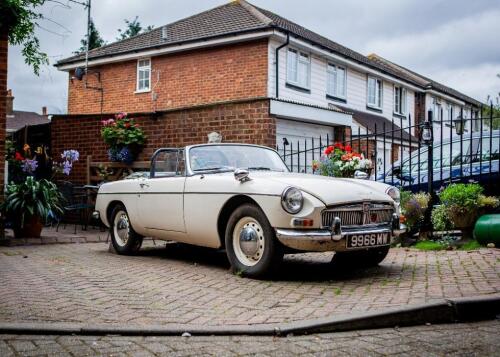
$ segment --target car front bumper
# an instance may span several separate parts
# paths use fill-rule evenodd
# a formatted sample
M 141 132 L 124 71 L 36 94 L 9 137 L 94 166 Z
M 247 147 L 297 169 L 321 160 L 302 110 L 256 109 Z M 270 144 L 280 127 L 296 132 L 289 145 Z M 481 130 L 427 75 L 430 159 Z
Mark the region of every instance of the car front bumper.
M 362 226 L 358 228 L 353 228 L 341 230 L 337 228 L 313 230 L 285 229 L 279 228 L 275 229 L 277 239 L 284 245 L 289 248 L 302 251 L 315 251 L 319 252 L 328 251 L 335 251 L 335 252 L 359 249 L 370 249 L 382 246 L 380 245 L 357 248 L 347 248 L 347 236 L 352 235 L 367 235 L 388 234 L 390 238 L 386 245 L 390 245 L 392 238 L 400 235 L 406 231 L 406 227 L 399 222 L 399 215 L 396 220 L 395 216 L 391 225 L 377 226 Z

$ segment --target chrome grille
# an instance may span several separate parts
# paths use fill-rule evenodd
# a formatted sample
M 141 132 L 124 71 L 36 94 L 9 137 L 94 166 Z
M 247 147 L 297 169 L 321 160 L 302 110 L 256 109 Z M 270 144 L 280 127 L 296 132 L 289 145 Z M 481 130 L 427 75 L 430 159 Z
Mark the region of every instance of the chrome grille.
M 328 208 L 322 212 L 322 223 L 323 227 L 330 227 L 333 221 L 334 217 L 340 217 L 342 227 L 347 226 L 355 226 L 371 224 L 375 224 L 390 223 L 392 219 L 392 215 L 394 211 L 392 204 L 371 202 L 364 202 L 357 204 L 345 205 Z

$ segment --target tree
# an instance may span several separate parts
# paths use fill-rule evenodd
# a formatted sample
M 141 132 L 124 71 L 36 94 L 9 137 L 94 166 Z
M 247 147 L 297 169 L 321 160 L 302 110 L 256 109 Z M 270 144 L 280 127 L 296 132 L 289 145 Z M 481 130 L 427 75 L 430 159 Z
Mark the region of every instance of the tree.
M 119 29 L 118 28 L 119 36 L 115 39 L 119 40 L 117 41 L 122 40 L 133 37 L 143 32 L 147 32 L 153 29 L 155 27 L 151 25 L 147 26 L 144 30 L 139 20 L 137 15 L 132 21 L 125 19 L 126 28 L 125 30 Z
M 40 67 L 45 64 L 49 64 L 47 54 L 41 51 L 39 40 L 35 34 L 35 29 L 37 25 L 37 21 L 44 17 L 34 9 L 44 4 L 46 0 L 2 0 L 0 3 L 0 27 L 1 31 L 8 34 L 8 40 L 9 44 L 22 46 L 22 54 L 27 64 L 33 67 L 35 74 L 39 76 Z
M 89 50 L 90 50 L 101 47 L 106 43 L 95 26 L 93 20 L 90 20 L 90 24 L 89 25 L 90 29 L 89 38 Z M 73 52 L 76 54 L 87 51 L 87 35 L 85 35 L 85 37 L 80 41 L 81 45 L 81 47 L 77 50 L 79 51 Z
M 500 129 L 500 92 L 494 97 L 488 95 L 486 101 L 487 106 L 482 107 L 482 115 L 484 119 L 484 124 L 489 126 L 489 119 L 487 118 L 492 118 L 492 129 Z M 497 77 L 500 78 L 500 74 L 497 74 Z

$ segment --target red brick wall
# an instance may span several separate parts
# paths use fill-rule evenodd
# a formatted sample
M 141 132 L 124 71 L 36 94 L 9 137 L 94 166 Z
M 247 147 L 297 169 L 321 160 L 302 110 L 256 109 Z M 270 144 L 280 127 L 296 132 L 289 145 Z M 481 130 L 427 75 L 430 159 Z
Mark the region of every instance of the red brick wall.
M 3 198 L 4 170 L 5 150 L 6 124 L 6 115 L 7 75 L 8 47 L 8 35 L 7 31 L 0 28 L 0 189 L 0 202 Z M 0 217 L 0 239 L 4 238 L 4 231 L 3 218 Z
M 8 49 L 8 41 L 7 32 L 0 29 L 0 186 L 3 187 L 4 179 L 4 160 L 5 154 L 6 116 L 6 111 L 7 79 L 7 71 Z M 3 193 L 3 188 L 0 192 L 0 200 Z M 3 230 L 0 233 L 2 235 Z
M 136 60 L 106 65 L 98 68 L 103 89 L 103 113 L 130 112 L 148 112 L 216 102 L 267 96 L 268 39 L 239 44 L 154 57 L 151 60 L 152 69 L 151 84 L 157 96 L 156 102 L 152 100 L 152 92 L 144 93 L 133 93 L 136 89 Z M 68 114 L 88 114 L 101 112 L 101 92 L 91 89 L 84 89 L 85 81 L 69 80 L 68 93 Z M 99 87 L 96 74 L 89 74 L 88 86 Z
M 148 137 L 148 141 L 138 160 L 143 161 L 148 160 L 153 152 L 160 147 L 181 147 L 187 145 L 207 142 L 207 135 L 214 131 L 221 133 L 223 137 L 223 142 L 236 142 L 260 144 L 275 147 L 276 134 L 275 121 L 269 114 L 269 100 L 264 99 L 205 106 L 168 112 L 161 114 L 156 118 L 145 116 L 134 118 L 143 127 Z M 86 181 L 86 160 L 88 155 L 92 155 L 93 161 L 108 161 L 107 148 L 100 137 L 101 120 L 100 116 L 91 115 L 81 116 L 55 116 L 52 121 L 52 150 L 55 157 L 65 149 L 77 149 L 81 155 L 80 161 L 76 164 L 69 180 L 82 183 Z

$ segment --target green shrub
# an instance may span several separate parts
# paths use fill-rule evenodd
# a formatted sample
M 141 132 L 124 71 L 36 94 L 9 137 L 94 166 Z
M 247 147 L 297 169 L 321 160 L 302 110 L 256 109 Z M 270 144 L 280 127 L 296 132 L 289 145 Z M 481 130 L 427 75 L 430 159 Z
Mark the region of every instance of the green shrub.
M 443 205 L 448 206 L 457 206 L 461 207 L 465 209 L 473 209 L 477 208 L 479 200 L 483 193 L 483 188 L 478 184 L 451 184 L 443 190 L 444 191 L 440 194 L 440 198 Z

